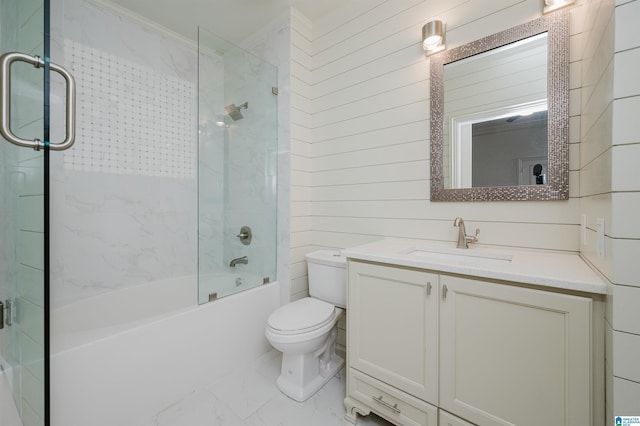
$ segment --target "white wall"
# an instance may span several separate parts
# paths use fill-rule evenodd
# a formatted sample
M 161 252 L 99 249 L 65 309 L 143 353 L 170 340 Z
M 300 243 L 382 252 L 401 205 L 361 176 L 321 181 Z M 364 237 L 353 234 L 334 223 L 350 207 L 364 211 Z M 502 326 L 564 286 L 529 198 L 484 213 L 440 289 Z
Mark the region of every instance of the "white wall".
M 290 263 L 290 293 L 293 300 L 307 295 L 307 268 L 304 255 L 314 249 L 312 245 L 312 121 L 313 112 L 312 73 L 313 36 L 311 22 L 293 9 L 291 17 L 291 145 L 290 165 L 291 171 L 290 194 L 291 205 L 290 220 L 290 236 L 291 240 Z
M 468 2 L 393 0 L 372 5 L 366 10 L 349 13 L 342 12 L 314 24 L 313 147 L 312 177 L 313 185 L 313 243 L 318 246 L 347 247 L 385 237 L 416 238 L 428 240 L 455 241 L 457 233 L 452 220 L 457 216 L 463 217 L 470 228 L 481 228 L 480 244 L 577 251 L 577 195 L 578 183 L 576 145 L 571 146 L 571 200 L 552 202 L 433 203 L 429 201 L 429 64 L 420 45 L 421 26 L 428 20 L 439 19 L 446 23 L 448 49 L 541 16 L 541 6 L 538 1 L 472 1 Z
M 557 202 L 430 203 L 429 197 L 429 63 L 421 47 L 421 28 L 428 20 L 439 19 L 446 23 L 447 47 L 451 48 L 542 16 L 542 6 L 538 0 L 455 0 L 373 0 L 366 2 L 346 2 L 332 13 L 312 23 L 294 11 L 292 15 L 291 62 L 291 279 L 290 299 L 308 296 L 307 272 L 304 254 L 320 248 L 344 248 L 388 237 L 456 242 L 457 228 L 452 227 L 455 216 L 463 216 L 470 229 L 481 228 L 480 244 L 578 252 L 578 154 L 579 128 L 570 129 L 570 200 Z M 579 114 L 579 84 L 572 75 L 572 119 Z M 573 47 L 573 58 L 580 58 L 580 47 Z M 345 341 L 342 333 L 338 342 Z
M 553 202 L 433 203 L 429 202 L 429 64 L 420 45 L 421 26 L 429 20 L 440 19 L 447 24 L 447 47 L 451 48 L 541 16 L 541 5 L 536 0 L 462 1 L 377 0 L 365 3 L 350 2 L 334 13 L 311 24 L 301 18 L 293 17 L 292 46 L 292 269 L 292 298 L 306 296 L 306 272 L 302 254 L 318 248 L 344 248 L 386 237 L 455 241 L 457 232 L 452 219 L 462 216 L 470 228 L 481 228 L 481 244 L 560 250 L 578 251 L 578 129 L 572 129 L 570 176 L 571 186 L 570 200 Z M 573 101 L 571 115 L 576 117 L 579 106 Z M 579 88 L 572 75 L 572 87 Z M 576 58 L 581 52 L 574 48 Z
M 635 72 L 640 64 L 640 39 L 636 24 L 640 19 L 640 1 L 585 1 L 584 31 L 583 35 L 584 53 L 582 72 L 583 89 L 582 94 L 581 151 L 580 160 L 582 185 L 580 189 L 581 201 L 580 212 L 585 215 L 588 228 L 586 239 L 581 246 L 581 252 L 602 274 L 610 286 L 606 316 L 606 331 L 607 419 L 612 421 L 615 415 L 630 415 L 638 410 L 640 398 L 640 372 L 637 361 L 640 357 L 640 317 L 637 307 L 640 302 L 640 284 L 637 277 L 637 262 L 640 251 L 640 226 L 637 221 L 637 212 L 640 207 L 640 181 L 636 163 L 640 157 L 640 127 L 637 121 L 637 113 L 640 108 L 640 86 Z M 604 218 L 605 250 L 603 256 L 597 249 L 597 218 Z
M 640 105 L 640 86 L 635 71 L 640 63 L 640 53 L 637 26 L 640 4 L 637 0 L 578 0 L 570 11 L 570 200 L 553 202 L 437 203 L 429 202 L 429 65 L 420 47 L 420 29 L 424 23 L 437 18 L 446 23 L 448 49 L 541 16 L 542 1 L 486 1 L 390 0 L 347 6 L 312 24 L 312 41 L 305 51 L 304 75 L 309 75 L 311 104 L 302 134 L 310 134 L 311 148 L 304 158 L 307 167 L 301 173 L 305 198 L 311 222 L 305 221 L 303 248 L 308 251 L 321 247 L 343 248 L 386 237 L 455 241 L 454 217 L 462 216 L 471 228 L 481 228 L 480 244 L 581 252 L 610 282 L 607 361 L 608 377 L 608 416 L 633 413 L 640 398 L 640 373 L 636 359 L 640 359 L 640 319 L 637 307 L 640 297 L 636 263 L 640 249 L 640 230 L 635 213 L 640 205 L 640 183 L 636 164 L 640 156 L 639 132 L 636 115 Z M 604 260 L 596 254 L 595 238 L 596 218 L 605 218 L 606 252 Z M 587 216 L 586 243 L 581 245 L 581 213 Z M 304 294 L 304 282 L 301 278 L 294 295 Z
M 197 66 L 196 45 L 149 27 L 100 3 L 77 0 L 53 0 L 52 5 L 52 56 L 75 75 L 78 89 L 77 134 L 75 145 L 69 150 L 51 156 L 51 254 L 52 305 L 54 309 L 63 304 L 104 292 L 173 277 L 197 274 L 197 221 L 196 196 Z M 53 139 L 59 139 L 62 107 L 52 108 Z M 61 103 L 59 86 L 53 86 L 54 102 Z

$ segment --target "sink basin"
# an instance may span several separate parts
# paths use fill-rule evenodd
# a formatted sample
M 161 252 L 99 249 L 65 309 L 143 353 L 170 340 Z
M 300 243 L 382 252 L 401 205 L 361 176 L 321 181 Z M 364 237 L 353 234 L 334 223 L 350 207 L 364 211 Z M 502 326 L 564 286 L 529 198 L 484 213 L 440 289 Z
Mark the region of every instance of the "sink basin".
M 512 255 L 504 253 L 475 249 L 459 249 L 455 248 L 451 249 L 441 248 L 413 248 L 405 253 L 407 256 L 427 260 L 461 263 L 472 263 L 477 265 L 488 264 L 496 265 L 496 263 L 503 264 L 509 264 L 512 260 Z

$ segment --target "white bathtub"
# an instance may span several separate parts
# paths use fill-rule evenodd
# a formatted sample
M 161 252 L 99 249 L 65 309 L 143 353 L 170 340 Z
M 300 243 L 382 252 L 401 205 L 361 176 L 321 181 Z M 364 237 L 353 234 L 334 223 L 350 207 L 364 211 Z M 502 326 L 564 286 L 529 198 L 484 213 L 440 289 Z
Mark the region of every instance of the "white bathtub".
M 51 400 L 52 404 L 52 426 L 108 426 L 140 424 L 194 390 L 207 385 L 230 369 L 256 359 L 271 348 L 263 335 L 267 317 L 280 304 L 280 284 L 274 282 L 198 306 L 195 276 L 112 292 L 68 305 L 52 312 Z
M 13 398 L 11 389 L 9 385 L 10 378 L 5 377 L 6 372 L 0 372 L 0 425 L 5 426 L 21 426 L 22 424 L 15 404 Z

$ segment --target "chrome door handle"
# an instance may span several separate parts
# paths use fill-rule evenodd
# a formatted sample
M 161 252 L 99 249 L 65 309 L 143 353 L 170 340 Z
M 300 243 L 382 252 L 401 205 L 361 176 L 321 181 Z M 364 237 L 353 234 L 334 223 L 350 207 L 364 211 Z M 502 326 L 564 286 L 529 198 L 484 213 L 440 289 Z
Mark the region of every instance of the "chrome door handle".
M 76 98 L 76 85 L 73 76 L 64 68 L 58 65 L 49 62 L 50 70 L 60 74 L 64 79 L 66 83 L 66 125 L 65 140 L 59 143 L 51 143 L 47 141 L 42 141 L 38 139 L 30 140 L 24 139 L 17 136 L 11 131 L 11 65 L 17 61 L 25 62 L 31 64 L 37 68 L 45 66 L 45 60 L 38 56 L 32 56 L 16 52 L 9 52 L 4 54 L 0 58 L 0 90 L 1 94 L 0 105 L 0 133 L 8 141 L 18 146 L 26 147 L 30 147 L 36 150 L 46 147 L 52 150 L 65 150 L 72 146 L 75 140 Z

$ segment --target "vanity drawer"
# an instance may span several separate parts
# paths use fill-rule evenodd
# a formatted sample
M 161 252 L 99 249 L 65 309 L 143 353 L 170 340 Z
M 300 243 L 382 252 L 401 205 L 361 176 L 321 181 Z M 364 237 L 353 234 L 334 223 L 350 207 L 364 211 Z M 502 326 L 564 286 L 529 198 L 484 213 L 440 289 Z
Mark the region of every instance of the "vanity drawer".
M 429 404 L 388 385 L 356 370 L 350 368 L 349 372 L 350 390 L 350 396 L 370 407 L 372 411 L 397 425 L 408 426 L 437 426 L 437 408 Z

